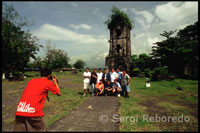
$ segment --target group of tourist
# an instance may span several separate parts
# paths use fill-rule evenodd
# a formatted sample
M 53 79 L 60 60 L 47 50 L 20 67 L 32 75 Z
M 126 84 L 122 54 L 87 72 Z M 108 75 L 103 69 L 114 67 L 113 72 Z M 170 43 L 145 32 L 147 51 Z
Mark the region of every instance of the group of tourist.
M 127 71 L 123 70 L 122 73 L 119 68 L 115 71 L 114 67 L 113 69 L 112 67 L 111 72 L 106 68 L 105 68 L 103 73 L 101 68 L 98 69 L 98 73 L 96 68 L 93 69 L 93 73 L 92 71 L 91 73 L 87 67 L 84 73 L 83 72 L 83 77 L 84 77 L 83 81 L 84 97 L 89 91 L 90 85 L 92 88 L 92 94 L 93 96 L 106 95 L 106 96 L 109 95 L 117 96 L 119 97 L 125 93 L 125 97 L 128 98 L 129 98 L 130 86 L 130 82 L 131 78 L 130 77 L 126 72 Z

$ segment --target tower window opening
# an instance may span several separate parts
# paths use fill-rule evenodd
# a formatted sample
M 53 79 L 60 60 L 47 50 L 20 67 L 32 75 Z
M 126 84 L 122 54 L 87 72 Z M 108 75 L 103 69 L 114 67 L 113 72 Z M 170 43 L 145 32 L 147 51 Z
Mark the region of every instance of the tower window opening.
M 120 52 L 121 47 L 120 44 L 117 44 L 117 53 L 121 53 Z
M 117 36 L 117 38 L 118 40 L 121 34 L 121 30 L 119 29 L 118 28 L 116 32 Z

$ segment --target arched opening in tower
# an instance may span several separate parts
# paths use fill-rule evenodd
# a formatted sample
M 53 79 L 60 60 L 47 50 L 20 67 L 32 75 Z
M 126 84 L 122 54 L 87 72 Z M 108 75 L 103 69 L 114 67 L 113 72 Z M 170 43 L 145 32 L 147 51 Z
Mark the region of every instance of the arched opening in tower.
M 117 38 L 118 40 L 121 34 L 121 30 L 119 29 L 118 28 L 116 32 L 117 34 Z
M 121 53 L 120 52 L 121 47 L 120 44 L 117 44 L 117 53 Z

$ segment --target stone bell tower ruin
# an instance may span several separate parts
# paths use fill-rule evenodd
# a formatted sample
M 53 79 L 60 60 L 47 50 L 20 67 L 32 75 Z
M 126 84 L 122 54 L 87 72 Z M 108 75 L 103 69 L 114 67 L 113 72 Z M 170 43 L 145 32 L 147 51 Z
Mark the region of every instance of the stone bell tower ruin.
M 110 40 L 108 40 L 108 41 L 110 45 L 109 53 L 107 57 L 106 56 L 106 61 L 105 63 L 107 68 L 111 69 L 112 68 L 116 68 L 114 69 L 120 68 L 120 70 L 126 70 L 128 74 L 130 74 L 132 69 L 133 64 L 131 58 L 131 35 L 130 30 L 131 30 L 128 26 L 124 25 L 118 25 L 110 29 Z

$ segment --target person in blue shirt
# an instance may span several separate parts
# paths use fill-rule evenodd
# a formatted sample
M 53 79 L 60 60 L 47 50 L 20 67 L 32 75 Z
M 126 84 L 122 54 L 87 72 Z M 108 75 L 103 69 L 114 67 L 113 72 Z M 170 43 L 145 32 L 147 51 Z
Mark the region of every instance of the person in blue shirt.
M 121 72 L 119 68 L 118 68 L 116 72 L 118 75 L 117 82 L 120 83 L 121 86 L 121 84 L 122 72 Z
M 120 97 L 120 93 L 122 90 L 121 85 L 116 81 L 118 80 L 114 79 L 114 82 L 112 86 L 113 90 L 113 94 L 118 96 L 119 97 Z

